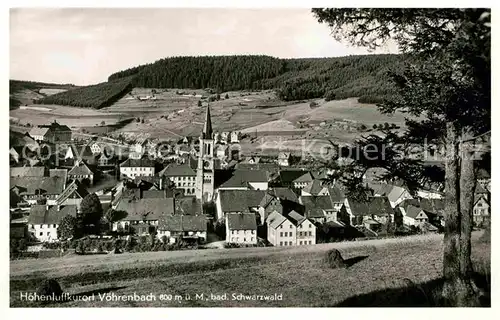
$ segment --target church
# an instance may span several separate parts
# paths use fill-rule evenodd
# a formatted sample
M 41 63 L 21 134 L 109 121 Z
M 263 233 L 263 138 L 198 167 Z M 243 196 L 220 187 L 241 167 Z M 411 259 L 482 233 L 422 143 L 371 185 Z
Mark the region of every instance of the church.
M 196 183 L 195 194 L 196 198 L 202 200 L 202 203 L 213 201 L 214 193 L 214 147 L 215 143 L 211 120 L 210 111 L 208 105 L 203 130 L 200 137 L 198 160 L 198 164 L 196 172 Z

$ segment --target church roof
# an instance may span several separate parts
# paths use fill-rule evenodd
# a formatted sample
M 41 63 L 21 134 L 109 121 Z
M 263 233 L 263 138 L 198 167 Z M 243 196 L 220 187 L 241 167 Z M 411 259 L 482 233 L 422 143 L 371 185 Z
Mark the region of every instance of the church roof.
M 205 139 L 212 139 L 213 135 L 212 125 L 211 121 L 210 110 L 208 106 L 207 105 L 207 109 L 206 116 L 204 126 L 202 134 L 202 138 Z

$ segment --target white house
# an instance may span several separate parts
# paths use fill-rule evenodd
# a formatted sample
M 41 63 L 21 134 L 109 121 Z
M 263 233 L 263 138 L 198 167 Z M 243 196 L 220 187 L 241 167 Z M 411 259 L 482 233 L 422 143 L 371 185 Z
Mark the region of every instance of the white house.
M 296 229 L 295 235 L 296 237 L 295 245 L 309 245 L 316 244 L 316 227 L 312 221 L 308 219 L 294 211 L 291 211 L 287 216 L 290 221 L 292 222 Z
M 290 164 L 291 155 L 290 152 L 280 152 L 278 156 L 278 165 L 283 166 L 289 166 Z
M 218 145 L 216 148 L 216 157 L 219 159 L 224 159 L 228 157 L 229 155 L 229 146 L 227 145 Z
M 257 244 L 257 230 L 256 215 L 253 213 L 234 213 L 226 215 L 226 242 L 231 243 L 251 245 Z
M 46 205 L 33 205 L 30 209 L 30 214 L 28 218 L 28 224 L 27 222 L 28 231 L 33 237 L 42 242 L 49 242 L 58 240 L 57 230 L 61 221 L 65 216 L 70 215 L 76 218 L 77 209 L 75 205 L 59 206 L 54 206 L 50 207 Z
M 149 159 L 131 159 L 129 158 L 120 164 L 120 175 L 133 179 L 140 176 L 154 176 L 154 171 L 155 167 L 153 161 Z
M 226 216 L 233 213 L 244 213 L 248 212 L 257 213 L 262 200 L 265 196 L 266 192 L 262 190 L 220 190 L 216 195 L 216 200 L 215 200 L 217 212 L 217 216 L 218 220 L 225 220 Z
M 241 132 L 234 131 L 232 133 L 231 131 L 230 138 L 230 143 L 239 143 L 240 133 Z
M 160 240 L 165 236 L 167 239 L 168 243 L 174 243 L 178 240 L 186 240 L 190 239 L 199 242 L 205 242 L 207 238 L 207 218 L 203 215 L 197 215 L 193 216 L 189 215 L 165 215 L 160 218 L 158 226 L 157 236 Z
M 289 246 L 296 245 L 296 228 L 294 224 L 290 221 L 283 215 L 276 211 L 274 211 L 266 218 L 267 228 L 267 238 L 269 242 L 275 246 Z
M 194 195 L 196 187 L 196 163 L 191 157 L 186 163 L 182 164 L 170 164 L 161 171 L 159 172 L 161 188 L 165 188 L 167 184 L 167 180 L 170 180 L 175 186 L 175 188 L 184 190 L 185 195 Z

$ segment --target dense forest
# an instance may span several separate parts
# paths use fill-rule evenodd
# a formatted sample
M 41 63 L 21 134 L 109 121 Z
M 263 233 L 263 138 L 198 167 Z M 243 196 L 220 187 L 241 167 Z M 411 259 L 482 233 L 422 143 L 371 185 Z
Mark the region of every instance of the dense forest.
M 379 103 L 385 97 L 392 94 L 392 88 L 388 83 L 388 71 L 401 67 L 404 56 L 398 55 L 384 55 L 369 55 L 325 58 L 283 59 L 266 56 L 223 56 L 179 57 L 165 58 L 152 63 L 131 68 L 110 75 L 107 82 L 91 86 L 81 87 L 40 99 L 36 103 L 70 105 L 82 107 L 101 108 L 111 105 L 134 87 L 157 88 L 213 89 L 220 93 L 233 90 L 256 90 L 275 89 L 280 99 L 287 101 L 320 98 L 328 100 L 358 97 L 361 103 Z M 11 93 L 13 87 L 20 86 L 15 81 L 11 81 Z M 25 88 L 31 82 L 23 82 Z M 50 88 L 51 84 L 42 84 Z
M 196 57 L 178 57 L 162 59 L 154 63 L 128 69 L 111 75 L 108 80 L 115 80 L 123 77 L 134 76 L 133 86 L 140 87 L 163 88 L 189 88 L 194 89 L 207 88 L 214 88 L 220 92 L 232 90 L 245 90 L 276 89 L 279 97 L 284 101 L 324 97 L 328 99 L 342 99 L 350 97 L 360 97 L 363 102 L 379 101 L 382 97 L 391 94 L 391 89 L 387 85 L 387 72 L 392 68 L 398 68 L 402 61 L 402 55 L 365 55 L 333 58 L 281 59 L 265 56 L 218 56 Z
M 98 109 L 112 105 L 115 102 L 132 89 L 131 83 L 132 77 L 128 77 L 89 86 L 81 87 L 45 97 L 36 101 L 36 103 L 43 104 L 51 104 L 68 105 L 87 108 L 93 108 Z

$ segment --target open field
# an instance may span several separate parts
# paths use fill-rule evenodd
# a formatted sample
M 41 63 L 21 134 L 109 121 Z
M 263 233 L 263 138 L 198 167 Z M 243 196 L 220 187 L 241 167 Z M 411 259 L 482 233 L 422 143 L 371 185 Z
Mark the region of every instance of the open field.
M 120 307 L 143 306 L 166 307 L 179 307 L 199 306 L 203 307 L 240 306 L 325 306 L 366 304 L 374 306 L 421 305 L 432 305 L 434 291 L 438 290 L 442 264 L 442 235 L 428 235 L 394 239 L 384 239 L 287 248 L 254 248 L 138 253 L 128 253 L 119 255 L 73 256 L 62 258 L 10 261 L 11 306 L 31 306 L 20 299 L 20 292 L 32 292 L 43 278 L 50 277 L 57 278 L 64 290 L 75 296 L 96 296 L 92 303 L 81 301 L 69 301 L 54 305 L 59 307 L 79 306 Z M 489 274 L 490 254 L 490 244 L 477 242 L 480 233 L 474 232 L 473 237 L 473 259 L 476 271 Z M 349 267 L 345 269 L 327 269 L 321 261 L 325 252 L 333 247 L 339 249 Z M 133 294 L 146 295 L 153 293 L 157 300 L 146 302 L 120 301 L 100 301 L 98 293 L 121 295 Z M 282 301 L 240 301 L 231 299 L 232 293 L 273 295 L 282 294 Z M 160 294 L 178 295 L 183 299 L 175 301 L 159 301 Z M 412 302 L 402 300 L 401 290 L 418 290 L 411 296 Z M 208 299 L 211 294 L 228 294 L 228 301 L 216 301 Z M 204 299 L 195 299 L 195 295 L 204 293 Z
M 343 100 L 326 102 L 322 99 L 316 100 L 317 107 L 311 108 L 308 102 L 286 103 L 277 99 L 274 92 L 269 90 L 256 92 L 237 91 L 227 92 L 229 99 L 224 99 L 225 93 L 221 94 L 221 100 L 210 102 L 213 126 L 215 131 L 230 131 L 237 130 L 248 134 L 250 138 L 242 141 L 242 152 L 249 154 L 257 152 L 263 143 L 255 141 L 254 137 L 264 137 L 264 142 L 269 141 L 289 151 L 299 150 L 302 145 L 318 140 L 326 141 L 331 139 L 341 143 L 349 143 L 364 134 L 358 127 L 363 124 L 369 129 L 375 124 L 394 123 L 399 126 L 404 126 L 404 114 L 389 116 L 380 114 L 375 105 L 361 104 L 354 98 Z M 131 138 L 148 137 L 162 140 L 177 139 L 182 136 L 198 135 L 204 122 L 205 108 L 197 107 L 202 95 L 209 96 L 204 90 L 156 89 L 155 99 L 145 100 L 147 96 L 153 96 L 152 89 L 144 88 L 134 88 L 131 92 L 109 107 L 98 110 L 54 105 L 28 105 L 10 112 L 11 118 L 16 119 L 22 124 L 29 123 L 33 125 L 45 124 L 57 119 L 60 123 L 68 125 L 76 131 L 82 129 L 92 133 L 101 133 L 122 134 Z M 118 129 L 107 127 L 127 118 L 141 118 L 140 122 L 133 121 Z M 106 126 L 100 126 L 103 120 Z M 183 90 L 183 94 L 175 93 Z

